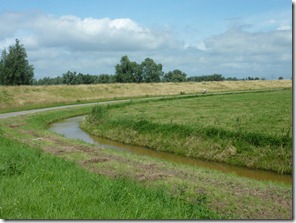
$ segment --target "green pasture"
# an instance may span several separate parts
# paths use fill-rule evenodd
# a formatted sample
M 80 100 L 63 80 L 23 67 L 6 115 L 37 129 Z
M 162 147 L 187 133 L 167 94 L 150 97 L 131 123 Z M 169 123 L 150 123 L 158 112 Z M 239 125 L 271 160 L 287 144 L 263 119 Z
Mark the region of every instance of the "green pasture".
M 91 113 L 92 107 L 71 108 L 38 113 L 30 115 L 13 117 L 0 120 L 0 218 L 7 219 L 148 219 L 277 219 L 292 219 L 292 188 L 289 184 L 259 181 L 213 170 L 168 162 L 158 159 L 110 149 L 88 144 L 77 140 L 68 139 L 47 130 L 50 123 L 75 116 L 87 114 L 91 112 L 89 120 L 95 121 L 96 125 L 89 126 L 94 132 L 99 133 L 98 124 L 108 133 L 107 124 L 118 109 L 123 111 L 131 106 L 168 102 L 180 102 L 184 100 L 196 99 L 199 97 L 189 97 L 182 99 L 161 100 L 154 102 L 128 103 L 121 105 L 95 107 Z M 132 117 L 120 120 L 114 119 L 112 123 L 127 122 L 134 128 L 122 126 L 118 134 L 123 138 L 132 139 L 130 132 L 136 137 L 137 131 L 151 133 L 155 128 L 167 135 L 167 139 L 159 134 L 151 135 L 152 140 L 145 134 L 141 136 L 144 142 L 160 143 L 164 139 L 176 144 L 179 139 L 178 149 L 185 148 L 186 142 L 193 147 L 196 136 L 190 135 L 192 141 L 187 141 L 188 125 L 170 123 L 164 124 L 150 121 L 142 118 L 132 123 Z M 221 156 L 233 152 L 235 148 L 229 147 L 228 153 L 222 151 Z M 207 99 L 218 96 L 201 95 L 202 98 Z M 214 145 L 218 147 L 220 141 L 217 137 Z M 264 150 L 258 147 L 264 155 Z M 276 162 L 280 163 L 281 156 Z
M 273 91 L 207 95 L 168 100 L 164 100 L 136 103 L 129 103 L 98 108 L 94 108 L 86 123 L 81 126 L 94 134 L 122 142 L 144 146 L 154 149 L 210 160 L 231 164 L 274 171 L 280 173 L 292 173 L 292 89 Z

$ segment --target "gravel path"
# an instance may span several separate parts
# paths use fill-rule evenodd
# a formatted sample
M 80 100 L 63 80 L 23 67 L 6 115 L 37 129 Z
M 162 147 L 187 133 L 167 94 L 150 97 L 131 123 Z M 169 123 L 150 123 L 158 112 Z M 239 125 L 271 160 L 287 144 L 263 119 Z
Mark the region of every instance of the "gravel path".
M 98 102 L 82 104 L 72 105 L 61 106 L 45 108 L 29 110 L 16 112 L 12 112 L 8 113 L 0 114 L 0 119 L 3 119 L 11 117 L 25 115 L 30 114 L 47 111 L 62 109 L 69 108 L 79 107 L 86 106 L 90 106 L 98 104 L 116 103 L 123 102 L 127 102 L 131 100 L 117 100 L 119 101 L 114 101 Z

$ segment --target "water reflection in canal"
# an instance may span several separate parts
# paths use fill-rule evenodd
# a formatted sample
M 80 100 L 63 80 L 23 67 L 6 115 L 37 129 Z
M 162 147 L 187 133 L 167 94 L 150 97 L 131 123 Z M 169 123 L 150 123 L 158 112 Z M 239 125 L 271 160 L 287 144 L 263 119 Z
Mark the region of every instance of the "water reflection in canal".
M 51 124 L 50 130 L 59 134 L 63 135 L 68 138 L 78 139 L 92 144 L 96 144 L 107 148 L 124 150 L 130 152 L 136 153 L 137 154 L 155 157 L 177 163 L 202 167 L 213 169 L 228 173 L 233 173 L 239 176 L 247 177 L 259 180 L 281 182 L 292 184 L 292 175 L 282 175 L 271 172 L 266 171 L 256 170 L 245 168 L 229 165 L 213 162 L 202 161 L 195 158 L 186 157 L 170 153 L 157 151 L 137 146 L 129 145 L 98 137 L 91 136 L 85 132 L 80 128 L 79 123 L 85 116 L 80 116 L 78 117 L 70 118 L 57 123 Z

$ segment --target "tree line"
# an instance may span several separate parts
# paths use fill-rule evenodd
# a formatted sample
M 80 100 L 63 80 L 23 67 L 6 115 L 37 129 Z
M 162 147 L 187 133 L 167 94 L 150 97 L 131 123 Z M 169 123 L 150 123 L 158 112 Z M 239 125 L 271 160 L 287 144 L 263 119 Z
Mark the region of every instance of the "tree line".
M 74 72 L 68 71 L 61 76 L 55 77 L 53 78 L 47 77 L 37 80 L 35 80 L 34 85 L 64 85 L 62 84 L 70 85 L 89 84 L 124 83 L 146 83 L 169 82 L 192 82 L 215 81 L 224 81 L 222 80 L 235 81 L 239 79 L 235 78 L 225 78 L 221 74 L 205 75 L 196 77 L 192 77 L 186 78 L 186 74 L 179 70 L 173 70 L 175 71 L 170 71 L 163 76 L 160 81 L 151 81 L 147 82 L 143 81 L 131 81 L 131 79 L 123 79 L 124 77 L 120 80 L 117 79 L 116 75 L 108 74 L 93 75 Z M 243 80 L 245 79 L 240 79 Z
M 2 52 L 0 60 L 0 85 L 56 85 L 63 84 L 70 85 L 89 84 L 112 83 L 146 83 L 169 82 L 185 82 L 220 81 L 229 80 L 234 81 L 239 80 L 234 77 L 226 78 L 221 74 L 217 74 L 198 76 L 187 77 L 187 74 L 178 69 L 164 73 L 162 69 L 163 68 L 162 64 L 158 64 L 152 58 L 147 58 L 139 64 L 136 62 L 129 59 L 127 55 L 121 57 L 120 62 L 115 67 L 115 74 L 105 74 L 95 75 L 85 74 L 69 71 L 57 77 L 47 77 L 37 80 L 34 77 L 34 69 L 33 65 L 30 65 L 28 60 L 26 51 L 23 45 L 22 46 L 17 38 L 15 45 L 11 45 L 8 49 L 8 52 L 5 48 Z M 258 76 L 254 78 L 250 77 L 241 80 L 259 80 Z
M 187 74 L 178 69 L 164 73 L 162 70 L 162 64 L 157 64 L 152 58 L 147 58 L 139 64 L 134 61 L 130 60 L 127 55 L 121 57 L 120 63 L 115 66 L 115 75 L 107 74 L 95 75 L 85 74 L 68 71 L 60 77 L 50 78 L 51 77 L 46 77 L 35 82 L 36 85 L 47 85 L 64 84 L 68 85 L 89 84 L 114 83 L 146 83 L 169 82 L 176 82 L 197 81 L 195 82 L 204 81 L 221 81 L 226 79 L 220 74 L 216 74 L 197 77 L 193 77 L 187 78 Z M 235 78 L 230 80 L 236 80 Z

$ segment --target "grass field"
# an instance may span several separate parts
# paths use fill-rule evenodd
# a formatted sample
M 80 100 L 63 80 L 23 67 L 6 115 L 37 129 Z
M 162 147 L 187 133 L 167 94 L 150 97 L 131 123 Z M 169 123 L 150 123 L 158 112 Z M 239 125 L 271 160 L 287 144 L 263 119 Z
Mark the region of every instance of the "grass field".
M 25 109 L 29 109 L 60 105 L 80 103 L 90 102 L 109 99 L 120 98 L 143 97 L 165 95 L 177 95 L 181 92 L 188 94 L 199 93 L 204 89 L 208 89 L 209 92 L 245 90 L 259 89 L 288 88 L 292 86 L 291 80 L 276 80 L 274 81 L 234 81 L 212 82 L 206 82 L 196 83 L 192 82 L 180 83 L 156 83 L 148 84 L 144 83 L 140 84 L 109 84 L 87 85 L 69 86 L 65 85 L 55 86 L 0 86 L 0 113 Z
M 63 219 L 94 219 L 126 219 L 148 218 L 153 219 L 191 219 L 195 218 L 218 219 L 292 219 L 292 186 L 287 184 L 268 182 L 262 182 L 229 174 L 225 174 L 212 170 L 167 162 L 157 159 L 119 151 L 101 148 L 74 140 L 67 139 L 59 135 L 52 133 L 47 130 L 49 123 L 70 117 L 85 114 L 91 111 L 91 107 L 83 107 L 23 116 L 0 120 L 0 158 L 1 162 L 0 187 L 1 194 L 0 205 L 0 217 L 7 219 L 52 219 L 56 218 Z M 80 169 L 82 168 L 95 174 L 90 174 Z M 130 205 L 126 204 L 126 200 L 131 201 Z M 144 214 L 146 207 L 148 212 Z
M 99 147 L 75 140 L 70 140 L 47 130 L 50 123 L 67 118 L 91 113 L 92 107 L 82 107 L 9 118 L 0 120 L 0 218 L 9 219 L 289 219 L 293 218 L 293 193 L 292 186 L 287 184 L 252 180 L 232 174 L 226 174 L 213 170 L 168 162 L 158 159 Z M 250 81 L 245 82 L 224 82 L 168 84 L 124 84 L 85 86 L 0 87 L 0 112 L 50 106 L 68 103 L 78 103 L 93 100 L 122 97 L 135 97 L 151 95 L 166 95 L 198 92 L 198 96 L 175 100 L 159 100 L 154 102 L 130 103 L 108 107 L 113 111 L 112 115 L 100 107 L 94 108 L 95 119 L 102 117 L 109 121 L 114 113 L 112 125 L 124 130 L 133 128 L 143 133 L 149 132 L 153 129 L 169 134 L 164 142 L 179 143 L 179 151 L 173 152 L 181 153 L 183 147 L 193 148 L 196 140 L 191 134 L 191 142 L 187 135 L 191 131 L 203 134 L 198 142 L 211 146 L 212 152 L 206 149 L 204 154 L 225 161 L 228 157 L 232 157 L 229 162 L 234 162 L 236 157 L 252 157 L 256 151 L 259 159 L 268 154 L 265 165 L 275 164 L 278 172 L 288 172 L 292 161 L 289 157 L 292 149 L 288 144 L 291 140 L 290 117 L 291 81 Z M 217 112 L 216 118 L 211 118 L 207 111 L 213 112 L 217 106 L 210 105 L 210 99 L 223 106 L 226 102 L 236 104 L 235 96 L 241 96 L 248 106 L 260 106 L 247 97 L 249 94 L 264 101 L 263 93 L 269 99 L 277 100 L 277 103 L 263 103 L 262 112 L 272 106 L 272 112 L 263 113 L 271 118 L 276 110 L 277 119 L 271 129 L 266 118 L 260 121 L 267 126 L 257 129 L 256 124 L 248 131 L 252 119 L 247 111 L 241 118 L 237 113 L 233 118 L 225 111 L 225 125 Z M 290 88 L 286 90 L 243 94 L 225 94 L 227 100 L 223 102 L 219 91 L 258 89 L 278 89 Z M 189 111 L 199 103 L 204 119 L 185 120 L 186 115 L 180 111 L 184 108 Z M 153 140 L 143 138 L 143 142 L 161 143 L 162 139 L 157 132 Z M 163 112 L 155 112 L 160 110 L 174 112 L 174 116 L 167 115 L 159 119 Z M 259 135 L 254 142 L 247 142 L 252 133 Z M 271 139 L 283 146 L 273 147 L 268 144 Z M 244 104 L 237 104 L 236 108 L 238 112 L 243 112 Z M 209 89 L 209 94 L 201 96 L 200 91 L 205 88 Z M 131 144 L 133 138 L 120 132 L 122 138 L 127 138 Z M 286 102 L 284 110 L 275 104 Z M 265 145 L 258 145 L 258 139 L 264 139 Z M 188 149 L 185 155 L 192 155 L 195 151 Z M 246 153 L 238 148 L 248 148 L 252 149 Z M 169 105 L 180 105 L 175 110 Z M 274 162 L 274 156 L 278 152 L 278 159 Z M 254 162 L 248 160 L 247 164 L 252 166 Z M 135 133 L 134 129 L 125 133 Z M 218 94 L 210 96 L 211 91 Z M 207 119 L 212 121 L 208 126 Z M 151 107 L 151 112 L 145 112 Z M 279 129 L 273 129 L 278 124 Z M 241 138 L 246 142 L 240 143 Z M 230 136 L 229 140 L 224 139 Z
M 203 219 L 216 218 L 219 216 L 208 210 L 204 205 L 195 205 L 170 196 L 161 189 L 151 189 L 133 181 L 121 178 L 115 179 L 110 179 L 104 176 L 88 172 L 79 167 L 73 162 L 67 161 L 42 152 L 19 143 L 4 138 L 0 136 L 0 155 L 1 159 L 0 174 L 0 186 L 1 190 L 0 211 L 0 218 L 3 219 L 117 219 Z
M 162 151 L 167 151 L 187 156 L 237 165 L 274 171 L 280 173 L 292 174 L 292 89 L 271 91 L 200 96 L 169 100 L 162 100 L 151 102 L 132 103 L 103 107 L 96 107 L 83 127 L 93 134 L 126 143 L 144 146 Z

